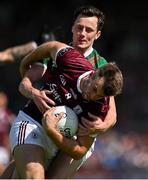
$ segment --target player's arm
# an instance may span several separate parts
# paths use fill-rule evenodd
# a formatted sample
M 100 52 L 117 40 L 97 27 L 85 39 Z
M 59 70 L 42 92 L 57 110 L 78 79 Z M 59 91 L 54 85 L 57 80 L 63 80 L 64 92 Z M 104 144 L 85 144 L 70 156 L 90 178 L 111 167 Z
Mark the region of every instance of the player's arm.
M 56 124 L 59 120 L 61 118 L 60 116 L 56 117 L 53 112 L 54 112 L 54 108 L 51 108 L 51 109 L 44 113 L 42 121 L 43 126 L 46 132 L 49 136 L 54 142 L 58 147 L 60 150 L 66 153 L 74 159 L 81 159 L 89 149 L 94 141 L 94 138 L 87 136 L 78 136 L 77 140 L 75 140 L 69 139 L 63 136 L 56 128 Z
M 111 98 L 110 96 L 109 109 L 106 116 L 103 121 L 99 116 L 94 115 L 90 113 L 88 115 L 90 119 L 87 119 L 83 118 L 83 126 L 80 128 L 83 128 L 83 132 L 80 132 L 84 134 L 101 133 L 107 131 L 109 129 L 114 126 L 117 120 L 117 115 L 115 102 L 115 98 L 112 96 Z M 106 64 L 107 64 L 107 60 L 103 57 L 99 55 L 97 51 L 95 52 L 98 54 L 99 58 L 97 61 L 97 66 L 100 67 Z M 90 120 L 91 118 L 91 122 Z
M 37 45 L 35 41 L 31 41 L 33 42 L 30 42 L 20 45 L 8 48 L 0 52 L 0 62 L 7 63 L 13 63 L 18 60 L 20 60 L 24 57 L 29 53 L 35 49 L 36 49 Z
M 102 131 L 104 132 L 108 130 L 109 129 L 114 126 L 117 120 L 117 115 L 115 102 L 115 98 L 116 97 L 112 96 L 111 95 L 109 105 L 109 109 L 105 118 L 101 127 L 102 127 Z
M 81 128 L 82 130 L 80 135 L 84 135 L 101 133 L 105 132 L 109 129 L 115 125 L 117 116 L 115 102 L 115 100 L 113 96 L 111 96 L 110 99 L 109 105 L 109 109 L 106 116 L 105 117 L 103 121 L 99 116 L 94 115 L 90 113 L 88 113 L 88 115 L 91 120 L 90 122 L 90 120 L 83 117 L 82 118 L 82 123 Z
M 37 106 L 41 113 L 44 113 L 48 108 L 49 110 L 49 104 L 53 106 L 54 104 L 55 106 L 55 102 L 48 98 L 47 95 L 47 94 L 51 94 L 51 92 L 47 90 L 40 90 L 34 87 L 33 84 L 43 76 L 45 72 L 44 66 L 40 66 L 36 64 L 33 64 L 29 70 L 26 73 L 19 85 L 19 90 L 21 94 L 27 98 L 32 99 Z
M 20 67 L 20 72 L 22 76 L 23 77 L 25 73 L 31 64 L 32 64 L 42 59 L 51 57 L 54 61 L 57 52 L 58 50 L 67 46 L 66 44 L 55 41 L 52 41 L 45 43 L 37 47 L 36 49 L 26 56 L 25 57 L 22 61 Z

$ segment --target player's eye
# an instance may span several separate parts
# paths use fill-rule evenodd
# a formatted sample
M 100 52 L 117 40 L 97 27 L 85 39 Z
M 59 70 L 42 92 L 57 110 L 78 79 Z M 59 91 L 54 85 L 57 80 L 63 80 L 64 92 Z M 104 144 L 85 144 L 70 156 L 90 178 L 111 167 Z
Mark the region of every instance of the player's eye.
M 81 25 L 77 26 L 76 28 L 78 31 L 82 31 L 83 30 L 83 26 L 79 26 Z
M 93 32 L 93 29 L 89 28 L 86 28 L 86 32 L 88 33 Z

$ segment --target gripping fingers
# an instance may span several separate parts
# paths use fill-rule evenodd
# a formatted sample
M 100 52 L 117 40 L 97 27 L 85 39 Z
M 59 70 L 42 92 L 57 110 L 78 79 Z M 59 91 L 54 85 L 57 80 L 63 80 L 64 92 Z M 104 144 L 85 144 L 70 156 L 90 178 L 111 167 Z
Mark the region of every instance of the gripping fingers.
M 45 101 L 54 106 L 56 105 L 54 101 L 47 96 L 48 95 L 52 94 L 52 91 L 47 90 L 43 90 L 45 99 L 47 100 Z

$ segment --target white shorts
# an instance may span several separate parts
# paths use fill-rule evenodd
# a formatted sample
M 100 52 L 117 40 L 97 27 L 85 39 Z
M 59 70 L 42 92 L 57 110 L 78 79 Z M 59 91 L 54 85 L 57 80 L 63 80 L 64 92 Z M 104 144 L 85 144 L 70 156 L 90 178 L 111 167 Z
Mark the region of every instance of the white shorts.
M 25 113 L 22 111 L 21 110 L 13 123 L 11 127 L 10 133 L 9 135 L 11 148 L 12 152 L 16 146 L 24 144 L 32 144 L 41 146 L 44 149 L 45 153 L 46 160 L 49 161 L 55 156 L 58 150 L 58 149 L 51 139 L 47 135 L 43 128 L 40 124 Z
M 28 115 L 22 111 L 20 111 L 12 125 L 11 128 L 9 136 L 10 138 L 10 143 L 12 152 L 13 152 L 15 147 L 22 144 L 33 144 L 41 146 L 44 150 L 45 151 L 46 163 L 46 167 L 47 167 L 50 161 L 56 156 L 58 149 L 51 139 L 47 135 L 43 128 L 38 122 L 33 119 Z M 94 148 L 95 140 L 94 142 L 87 153 L 85 155 L 82 159 L 78 160 L 79 162 L 79 166 L 78 168 L 82 166 L 82 165 L 91 155 L 94 150 Z

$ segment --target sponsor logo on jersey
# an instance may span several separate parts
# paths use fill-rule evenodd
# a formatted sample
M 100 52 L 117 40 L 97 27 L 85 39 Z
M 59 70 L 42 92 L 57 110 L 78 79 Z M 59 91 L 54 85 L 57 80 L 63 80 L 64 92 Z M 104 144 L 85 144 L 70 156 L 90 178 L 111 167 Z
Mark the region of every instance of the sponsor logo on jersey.
M 51 92 L 52 90 L 52 95 L 54 96 L 55 100 L 59 101 L 61 104 L 62 101 L 60 96 L 57 90 L 57 85 L 55 84 L 51 84 L 53 83 L 49 84 L 49 88 Z
M 63 85 L 65 86 L 66 85 L 66 81 L 64 75 L 60 75 L 60 79 Z

